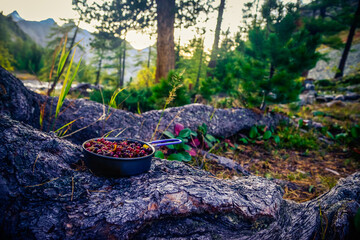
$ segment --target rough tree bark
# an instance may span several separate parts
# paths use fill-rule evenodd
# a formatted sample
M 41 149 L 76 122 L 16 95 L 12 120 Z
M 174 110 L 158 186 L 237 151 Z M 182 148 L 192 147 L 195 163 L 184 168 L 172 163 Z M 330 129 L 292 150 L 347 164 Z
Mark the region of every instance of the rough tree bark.
M 157 58 L 156 73 L 155 82 L 159 82 L 160 78 L 166 78 L 169 71 L 170 70 L 175 68 L 175 54 L 174 33 L 175 11 L 175 0 L 156 0 L 157 8 Z
M 214 178 L 204 171 L 197 170 L 179 162 L 153 159 L 150 172 L 128 178 L 111 179 L 95 176 L 82 166 L 81 161 L 83 157 L 79 147 L 65 140 L 44 133 L 22 123 L 0 114 L 0 230 L 2 239 L 190 239 L 343 239 L 355 237 L 353 221 L 356 212 L 360 205 L 360 173 L 356 173 L 341 181 L 329 192 L 311 201 L 300 204 L 282 199 L 283 191 L 279 186 L 263 178 L 253 176 L 245 177 L 235 180 L 222 180 Z
M 98 137 L 112 130 L 118 129 L 113 132 L 113 136 L 122 131 L 121 137 L 136 138 L 142 139 L 146 141 L 150 139 L 161 116 L 162 111 L 152 111 L 146 112 L 140 115 L 121 110 L 114 109 L 105 107 L 101 104 L 83 99 L 76 100 L 65 100 L 57 121 L 56 122 L 55 130 L 76 119 L 77 119 L 69 132 L 73 132 L 80 129 L 84 129 L 66 138 L 78 144 L 89 138 Z M 173 131 L 175 123 L 181 123 L 186 127 L 196 130 L 198 126 L 204 123 L 208 125 L 209 133 L 219 137 L 227 137 L 235 135 L 238 131 L 244 131 L 249 129 L 254 125 L 259 125 L 276 126 L 281 121 L 287 119 L 283 116 L 278 114 L 268 113 L 257 113 L 250 109 L 238 108 L 240 109 L 216 109 L 210 106 L 198 104 L 194 104 L 186 106 L 166 109 L 160 124 L 159 128 L 161 132 L 166 129 Z M 57 101 L 40 95 L 30 91 L 17 79 L 5 70 L 0 67 L 0 107 L 1 111 L 8 112 L 11 117 L 16 120 L 22 121 L 35 127 L 40 129 L 40 106 L 46 102 L 44 125 L 42 129 L 47 130 L 52 122 L 47 120 L 51 112 L 54 113 Z

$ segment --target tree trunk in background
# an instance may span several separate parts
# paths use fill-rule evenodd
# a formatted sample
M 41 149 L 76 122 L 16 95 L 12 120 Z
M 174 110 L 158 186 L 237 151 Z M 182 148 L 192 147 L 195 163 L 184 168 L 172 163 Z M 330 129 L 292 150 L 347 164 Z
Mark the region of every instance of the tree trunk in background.
M 269 78 L 270 80 L 273 76 L 275 71 L 275 68 L 273 64 L 271 63 L 270 65 Z
M 203 57 L 204 47 L 204 39 L 202 39 L 201 42 L 201 51 L 200 55 L 199 64 L 198 72 L 196 80 L 195 89 L 196 91 L 199 87 L 199 82 L 201 71 Z
M 122 61 L 122 72 L 120 84 L 120 87 L 123 87 L 124 86 L 124 82 L 125 68 L 126 51 L 126 40 L 124 40 L 123 58 Z
M 175 63 L 177 63 L 178 63 L 180 59 L 181 43 L 181 25 L 180 25 L 179 29 L 180 35 L 179 33 L 178 41 L 175 47 Z M 177 64 L 175 64 L 175 69 L 179 68 L 178 67 Z
M 117 87 L 121 87 L 122 83 L 121 84 L 122 70 L 122 52 L 121 52 L 118 57 L 119 59 L 118 58 L 119 62 L 119 66 L 117 76 L 118 74 L 118 82 Z
M 147 64 L 147 68 L 150 68 L 151 54 L 151 44 L 149 47 L 148 59 Z
M 98 69 L 96 77 L 96 81 L 95 83 L 96 87 L 98 84 L 99 86 L 100 76 L 102 65 L 102 57 L 101 57 L 98 64 Z
M 325 18 L 326 14 L 326 7 L 321 7 L 320 10 L 320 14 L 321 18 Z
M 257 25 L 257 17 L 259 4 L 259 0 L 257 0 L 256 3 L 256 7 L 255 14 L 253 22 L 253 27 L 255 28 Z
M 347 58 L 349 52 L 351 47 L 352 42 L 355 32 L 358 22 L 359 24 L 360 18 L 360 0 L 359 0 L 357 9 L 355 13 L 354 19 L 352 24 L 348 35 L 347 40 L 341 59 L 339 63 L 338 70 L 334 77 L 335 78 L 339 78 L 343 77 L 345 65 Z
M 157 62 L 155 82 L 156 84 L 162 78 L 166 78 L 169 71 L 175 68 L 175 56 L 174 33 L 175 11 L 175 0 L 156 0 L 157 6 Z
M 218 14 L 217 22 L 215 32 L 215 36 L 212 50 L 211 54 L 211 58 L 209 63 L 208 66 L 210 68 L 215 68 L 216 64 L 217 55 L 218 53 L 218 49 L 220 34 L 222 18 L 225 5 L 225 0 L 221 0 L 219 7 Z

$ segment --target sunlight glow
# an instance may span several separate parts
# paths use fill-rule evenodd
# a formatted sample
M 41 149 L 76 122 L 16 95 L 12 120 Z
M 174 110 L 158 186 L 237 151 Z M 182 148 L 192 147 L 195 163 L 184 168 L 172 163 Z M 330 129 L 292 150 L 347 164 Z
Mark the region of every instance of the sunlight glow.
M 78 14 L 72 9 L 72 0 L 21 0 L 0 0 L 0 9 L 5 15 L 9 14 L 15 10 L 18 11 L 19 15 L 26 20 L 33 21 L 40 21 L 48 18 L 52 18 L 59 24 L 61 25 L 65 22 L 61 19 L 68 18 L 78 18 Z M 244 4 L 250 0 L 226 0 L 226 1 L 221 30 L 225 31 L 229 29 L 232 36 L 238 29 L 238 28 L 242 23 L 242 9 Z M 129 31 L 126 38 L 134 48 L 140 50 L 152 45 L 156 42 L 156 35 L 153 35 L 151 38 L 146 34 L 134 31 Z M 215 11 L 209 15 L 209 20 L 204 24 L 200 18 L 196 27 L 204 27 L 207 29 L 204 42 L 206 52 L 211 50 L 214 39 L 214 30 L 216 26 L 217 15 L 217 11 Z M 187 43 L 196 36 L 195 27 L 192 27 L 188 29 L 175 29 L 175 40 L 177 43 L 180 35 L 181 46 Z M 85 29 L 91 32 L 95 32 L 95 27 L 85 23 L 80 23 L 80 27 Z M 221 0 L 216 0 L 213 5 L 217 7 Z M 284 2 L 295 1 L 293 0 L 289 0 Z M 308 2 L 308 0 L 303 0 L 303 2 Z

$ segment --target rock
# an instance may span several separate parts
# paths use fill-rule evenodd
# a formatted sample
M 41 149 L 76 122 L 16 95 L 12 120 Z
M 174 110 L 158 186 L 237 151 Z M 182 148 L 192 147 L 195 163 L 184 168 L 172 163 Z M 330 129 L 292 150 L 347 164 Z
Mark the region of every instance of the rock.
M 350 91 L 354 91 L 355 89 L 359 89 L 360 88 L 360 84 L 356 84 L 352 85 L 348 86 L 347 85 L 346 90 Z
M 310 90 L 311 91 L 306 91 L 300 94 L 299 97 L 300 101 L 300 105 L 314 104 L 313 103 L 315 102 L 317 94 L 316 91 Z
M 316 97 L 316 101 L 320 103 L 330 102 L 330 101 L 334 100 L 334 96 L 332 95 L 321 95 Z
M 312 127 L 319 130 L 319 129 L 323 128 L 323 125 L 321 123 L 313 121 L 311 121 L 311 125 L 310 123 L 311 127 Z
M 315 90 L 315 85 L 313 84 L 308 83 L 306 84 L 305 85 L 305 90 Z
M 335 100 L 342 101 L 346 100 L 345 99 L 344 95 L 340 94 L 341 95 L 336 95 L 334 99 Z
M 283 190 L 273 182 L 256 176 L 241 177 L 236 180 L 221 180 L 213 177 L 206 172 L 192 168 L 180 162 L 163 160 L 154 158 L 149 172 L 128 178 L 114 179 L 94 176 L 81 165 L 83 156 L 79 147 L 66 140 L 38 131 L 30 126 L 11 119 L 6 115 L 0 115 L 0 226 L 2 239 L 156 239 L 322 239 L 349 239 L 355 231 L 352 221 L 360 204 L 360 172 L 339 181 L 337 185 L 325 194 L 311 201 L 300 204 L 282 199 Z
M 340 100 L 333 100 L 333 101 L 326 103 L 326 106 L 331 108 L 332 107 L 343 107 L 347 105 L 342 101 Z
M 315 79 L 311 78 L 308 78 L 303 81 L 303 85 L 306 86 L 307 84 L 314 85 Z
M 41 102 L 45 101 L 45 97 L 29 90 L 24 86 L 22 82 L 5 70 L 0 66 L 0 112 L 7 113 L 13 118 L 27 123 L 37 128 L 41 127 L 40 126 L 40 106 Z
M 323 96 L 318 96 L 317 95 L 316 100 L 318 103 L 323 103 L 327 102 L 327 99 Z
M 69 94 L 76 92 L 77 93 L 82 95 L 83 96 L 89 96 L 89 92 L 95 89 L 99 89 L 99 87 L 91 84 L 89 83 L 80 83 L 76 85 L 69 90 Z
M 360 94 L 351 92 L 347 92 L 349 93 L 346 93 L 345 98 L 345 100 L 350 101 L 354 101 L 360 99 Z
M 287 121 L 287 117 L 279 114 L 258 112 L 250 109 L 241 108 L 233 109 L 216 109 L 210 106 L 199 104 L 192 104 L 180 107 L 170 108 L 166 109 L 163 115 L 161 110 L 157 110 L 146 112 L 140 115 L 121 110 L 110 108 L 101 104 L 84 99 L 69 100 L 65 100 L 58 118 L 53 128 L 53 120 L 49 121 L 51 112 L 54 115 L 58 98 L 48 98 L 32 92 L 23 86 L 21 82 L 5 70 L 0 67 L 0 92 L 2 85 L 4 94 L 0 94 L 1 106 L 1 112 L 7 112 L 13 119 L 22 121 L 40 129 L 40 110 L 41 106 L 45 106 L 44 117 L 42 129 L 48 131 L 58 129 L 71 121 L 76 120 L 72 125 L 68 133 L 76 133 L 67 137 L 67 139 L 79 144 L 88 139 L 101 136 L 113 130 L 111 137 L 121 133 L 120 137 L 129 138 L 135 138 L 149 141 L 160 119 L 160 124 L 158 128 L 157 137 L 161 135 L 160 133 L 166 129 L 170 130 L 174 129 L 175 123 L 180 123 L 193 130 L 203 123 L 207 124 L 209 133 L 218 137 L 228 137 L 233 135 L 240 131 L 249 129 L 254 125 L 259 125 L 276 126 L 281 121 Z
M 323 48 L 318 51 L 322 54 L 325 54 L 327 60 L 319 60 L 314 68 L 309 71 L 308 77 L 318 80 L 325 79 L 332 79 L 335 74 L 333 70 L 335 68 L 337 68 L 342 54 L 343 50 L 335 50 L 331 48 Z M 360 44 L 359 43 L 355 44 L 352 44 L 345 66 L 344 73 L 345 76 L 355 72 L 360 61 Z
M 326 100 L 326 102 L 334 101 L 332 100 L 334 100 L 334 96 L 332 95 L 326 95 L 324 96 Z

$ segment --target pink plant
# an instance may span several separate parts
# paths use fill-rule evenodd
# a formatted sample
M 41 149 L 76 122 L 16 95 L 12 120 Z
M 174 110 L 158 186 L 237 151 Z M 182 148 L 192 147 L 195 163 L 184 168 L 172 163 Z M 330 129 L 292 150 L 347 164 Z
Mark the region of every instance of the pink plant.
M 196 151 L 193 149 L 185 151 L 187 152 L 191 155 L 189 156 L 196 156 Z
M 182 124 L 178 123 L 176 123 L 174 128 L 175 134 L 177 137 L 179 135 L 180 131 L 184 129 L 184 126 Z
M 235 147 L 233 143 L 230 143 L 232 142 L 228 139 L 225 139 L 225 142 L 229 144 L 230 146 L 234 148 Z
M 190 145 L 194 147 L 198 147 L 200 144 L 200 142 L 198 138 L 193 138 L 195 139 L 190 140 Z

